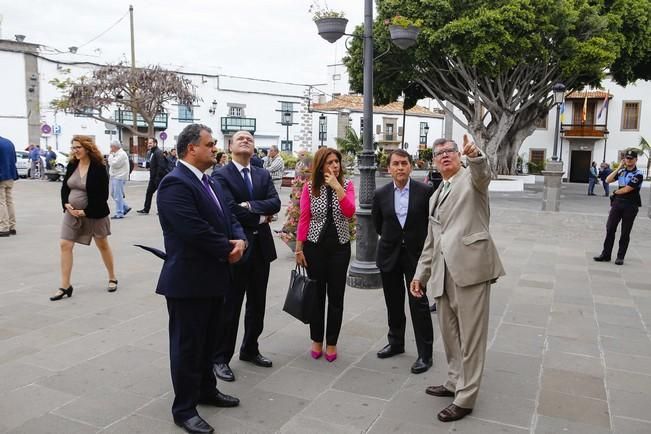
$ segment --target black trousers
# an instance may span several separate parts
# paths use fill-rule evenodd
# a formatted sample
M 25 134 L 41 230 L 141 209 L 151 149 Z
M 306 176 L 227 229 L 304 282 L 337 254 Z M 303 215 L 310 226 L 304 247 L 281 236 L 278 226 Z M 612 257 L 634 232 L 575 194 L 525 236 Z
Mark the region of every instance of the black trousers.
M 433 328 L 427 295 L 420 298 L 413 297 L 409 291 L 409 285 L 415 273 L 415 265 L 410 264 L 406 252 L 403 246 L 395 267 L 389 272 L 381 272 L 383 288 L 387 311 L 389 329 L 388 336 L 388 344 L 397 347 L 404 347 L 404 342 L 406 322 L 404 307 L 405 293 L 408 293 L 409 307 L 412 320 L 418 355 L 421 359 L 428 360 L 432 358 L 433 344 Z
M 254 243 L 249 257 L 244 263 L 235 265 L 233 271 L 234 291 L 226 295 L 224 309 L 224 313 L 221 328 L 224 332 L 217 344 L 214 359 L 214 363 L 230 363 L 235 350 L 241 310 L 245 294 L 246 300 L 243 340 L 240 349 L 240 353 L 251 356 L 259 355 L 258 339 L 263 330 L 267 287 L 270 269 L 270 263 L 263 258 L 259 243 Z
M 153 195 L 156 191 L 160 182 L 159 181 L 150 179 L 147 187 L 144 205 L 143 208 L 145 211 L 149 212 L 151 206 Z
M 638 207 L 633 203 L 622 200 L 615 199 L 612 203 L 608 218 L 606 227 L 607 231 L 604 242 L 602 254 L 607 257 L 611 257 L 617 228 L 621 220 L 621 232 L 618 251 L 617 258 L 624 259 L 627 251 L 630 238 L 630 233 L 632 229 L 635 218 L 638 212 Z
M 212 371 L 212 350 L 215 346 L 219 320 L 223 305 L 223 297 L 189 299 L 171 298 L 167 297 L 167 303 L 169 318 L 170 361 L 171 375 L 175 396 L 172 406 L 172 413 L 175 421 L 183 421 L 197 415 L 196 406 L 201 396 L 210 396 L 216 392 L 216 381 Z
M 327 328 L 325 332 L 326 345 L 336 345 L 340 331 L 343 316 L 344 298 L 348 266 L 350 261 L 351 252 L 350 243 L 340 244 L 336 238 L 328 237 L 321 243 L 314 243 L 307 241 L 304 245 L 304 253 L 307 264 L 307 271 L 309 278 L 317 280 L 317 292 L 314 302 L 314 309 L 310 325 L 310 331 L 311 339 L 315 342 L 324 342 L 324 319 L 326 311 L 326 294 L 328 299 L 327 316 Z

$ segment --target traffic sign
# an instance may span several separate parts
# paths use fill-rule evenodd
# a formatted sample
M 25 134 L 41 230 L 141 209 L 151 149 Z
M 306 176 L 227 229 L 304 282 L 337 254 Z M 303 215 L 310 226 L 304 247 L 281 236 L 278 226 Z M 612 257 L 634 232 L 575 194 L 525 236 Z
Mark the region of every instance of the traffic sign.
M 56 123 L 53 127 L 53 131 L 54 135 L 60 135 L 61 133 L 61 126 L 57 124 Z
M 42 134 L 47 135 L 51 134 L 52 130 L 52 128 L 47 124 L 45 123 L 41 125 L 41 130 Z
M 168 137 L 167 133 L 164 131 L 162 132 L 161 132 L 159 136 L 161 140 L 165 141 Z

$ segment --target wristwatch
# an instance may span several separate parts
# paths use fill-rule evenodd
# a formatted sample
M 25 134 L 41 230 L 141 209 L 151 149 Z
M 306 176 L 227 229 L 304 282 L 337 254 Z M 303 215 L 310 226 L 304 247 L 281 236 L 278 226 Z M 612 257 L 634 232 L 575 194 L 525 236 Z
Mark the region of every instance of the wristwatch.
M 250 206 L 249 202 L 243 202 L 238 205 L 241 206 L 249 210 L 250 210 Z

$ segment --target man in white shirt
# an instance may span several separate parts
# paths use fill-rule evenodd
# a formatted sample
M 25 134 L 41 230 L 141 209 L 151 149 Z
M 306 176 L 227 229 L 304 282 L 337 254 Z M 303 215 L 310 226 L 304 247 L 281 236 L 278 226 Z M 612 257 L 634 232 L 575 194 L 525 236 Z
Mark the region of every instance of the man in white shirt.
M 117 141 L 113 141 L 110 146 L 110 153 L 108 157 L 109 171 L 111 191 L 112 198 L 114 199 L 116 206 L 115 214 L 110 218 L 115 219 L 122 219 L 132 209 L 126 203 L 124 193 L 124 188 L 129 175 L 129 161 L 126 152 L 122 149 L 121 144 Z

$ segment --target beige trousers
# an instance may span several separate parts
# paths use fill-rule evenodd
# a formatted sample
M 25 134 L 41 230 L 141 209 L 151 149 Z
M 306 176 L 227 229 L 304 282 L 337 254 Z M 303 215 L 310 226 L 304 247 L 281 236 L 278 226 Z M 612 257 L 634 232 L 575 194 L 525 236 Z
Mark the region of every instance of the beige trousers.
M 454 405 L 465 408 L 473 408 L 479 391 L 484 366 L 488 331 L 490 283 L 486 282 L 466 287 L 458 287 L 445 267 L 445 287 L 442 296 L 436 299 L 440 330 L 448 364 L 448 378 L 444 386 L 451 391 L 456 391 Z
M 15 212 L 12 193 L 14 182 L 13 180 L 0 181 L 0 232 L 7 232 L 15 229 Z

